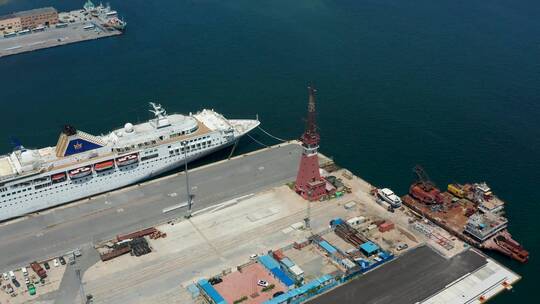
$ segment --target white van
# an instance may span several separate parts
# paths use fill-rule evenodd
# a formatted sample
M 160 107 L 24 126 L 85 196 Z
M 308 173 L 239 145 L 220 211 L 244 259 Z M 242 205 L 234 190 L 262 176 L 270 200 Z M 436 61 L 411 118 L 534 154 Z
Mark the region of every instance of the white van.
M 15 279 L 15 275 L 13 271 L 9 271 L 9 275 L 11 279 Z
M 28 273 L 26 267 L 22 267 L 21 270 L 24 276 L 27 277 L 28 275 Z

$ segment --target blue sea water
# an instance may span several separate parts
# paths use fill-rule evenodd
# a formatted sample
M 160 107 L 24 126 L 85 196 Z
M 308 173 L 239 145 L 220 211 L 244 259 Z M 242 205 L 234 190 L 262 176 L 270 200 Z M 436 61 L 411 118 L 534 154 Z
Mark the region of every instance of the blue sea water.
M 531 261 L 524 266 L 497 255 L 492 255 L 524 277 L 513 291 L 498 296 L 492 303 L 535 303 L 534 287 L 539 278 L 539 252 L 540 211 L 538 195 L 540 140 L 540 2 L 531 0 L 512 1 L 448 0 L 433 1 L 379 0 L 228 0 L 126 1 L 114 0 L 110 4 L 128 21 L 127 33 L 122 36 L 59 47 L 0 59 L 0 104 L 1 108 L 0 150 L 10 151 L 9 137 L 16 136 L 28 147 L 55 145 L 61 125 L 70 123 L 87 132 L 99 134 L 124 124 L 148 119 L 147 101 L 159 101 L 171 112 L 190 112 L 205 107 L 213 108 L 231 117 L 260 117 L 264 128 L 279 137 L 296 138 L 302 133 L 308 82 L 313 82 L 318 89 L 319 126 L 322 138 L 322 152 L 333 157 L 336 161 L 375 185 L 386 186 L 404 194 L 413 178 L 411 168 L 417 163 L 422 164 L 435 182 L 444 187 L 448 182 L 487 181 L 498 195 L 508 202 L 507 209 L 511 233 L 531 251 Z M 82 1 L 38 0 L 0 0 L 0 14 L 50 5 L 62 11 L 82 8 Z M 259 146 L 246 138 L 237 153 L 255 149 Z M 254 137 L 267 144 L 277 143 L 260 132 Z

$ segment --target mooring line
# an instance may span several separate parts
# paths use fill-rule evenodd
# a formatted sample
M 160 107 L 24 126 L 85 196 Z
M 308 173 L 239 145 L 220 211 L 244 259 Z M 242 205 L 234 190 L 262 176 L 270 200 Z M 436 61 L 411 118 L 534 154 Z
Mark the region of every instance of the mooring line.
M 271 134 L 266 131 L 259 126 L 258 127 L 262 132 L 271 137 L 277 140 L 282 142 L 286 142 L 287 140 L 282 139 Z

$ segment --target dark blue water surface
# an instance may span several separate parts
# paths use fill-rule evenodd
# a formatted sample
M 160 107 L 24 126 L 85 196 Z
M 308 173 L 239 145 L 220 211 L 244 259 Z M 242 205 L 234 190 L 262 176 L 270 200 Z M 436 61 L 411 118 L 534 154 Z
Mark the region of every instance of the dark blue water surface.
M 231 0 L 123 1 L 115 0 L 110 3 L 129 22 L 126 35 L 33 52 L 0 59 L 1 151 L 10 151 L 9 137 L 15 135 L 28 147 L 55 145 L 61 124 L 70 123 L 87 132 L 99 134 L 124 124 L 148 119 L 147 101 L 159 101 L 171 112 L 190 112 L 206 107 L 215 109 L 230 117 L 253 117 L 258 113 L 265 129 L 280 137 L 297 138 L 302 131 L 306 100 L 306 84 L 311 81 L 318 87 L 319 119 L 323 152 L 373 184 L 388 186 L 403 194 L 412 180 L 411 168 L 417 163 L 423 164 L 435 182 L 444 187 L 448 182 L 487 181 L 499 196 L 506 200 L 511 232 L 532 252 L 530 264 L 520 265 L 496 254 L 497 259 L 524 277 L 513 291 L 497 297 L 492 303 L 515 303 L 534 302 L 534 287 L 539 278 L 540 201 L 538 197 L 540 141 L 540 1 L 470 0 L 272 0 Z M 82 7 L 83 2 L 52 0 L 0 0 L 0 14 L 50 5 L 62 11 Z M 258 145 L 246 138 L 240 147 L 240 152 L 256 149 Z M 277 143 L 259 132 L 253 135 L 267 144 Z

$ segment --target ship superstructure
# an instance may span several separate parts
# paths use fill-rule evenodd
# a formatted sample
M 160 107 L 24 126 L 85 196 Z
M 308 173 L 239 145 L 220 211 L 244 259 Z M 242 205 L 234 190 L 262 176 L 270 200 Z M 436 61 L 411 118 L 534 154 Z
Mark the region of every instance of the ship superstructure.
M 259 125 L 258 120 L 230 120 L 215 111 L 206 109 L 194 114 L 184 115 L 178 114 L 168 115 L 161 105 L 151 103 L 154 118 L 146 122 L 138 124 L 127 123 L 121 128 L 102 136 L 95 136 L 76 129 L 69 125 L 64 126 L 56 146 L 37 149 L 29 149 L 19 146 L 11 154 L 0 157 L 0 221 L 26 214 L 115 189 L 147 179 L 209 154 L 232 144 L 241 137 Z

